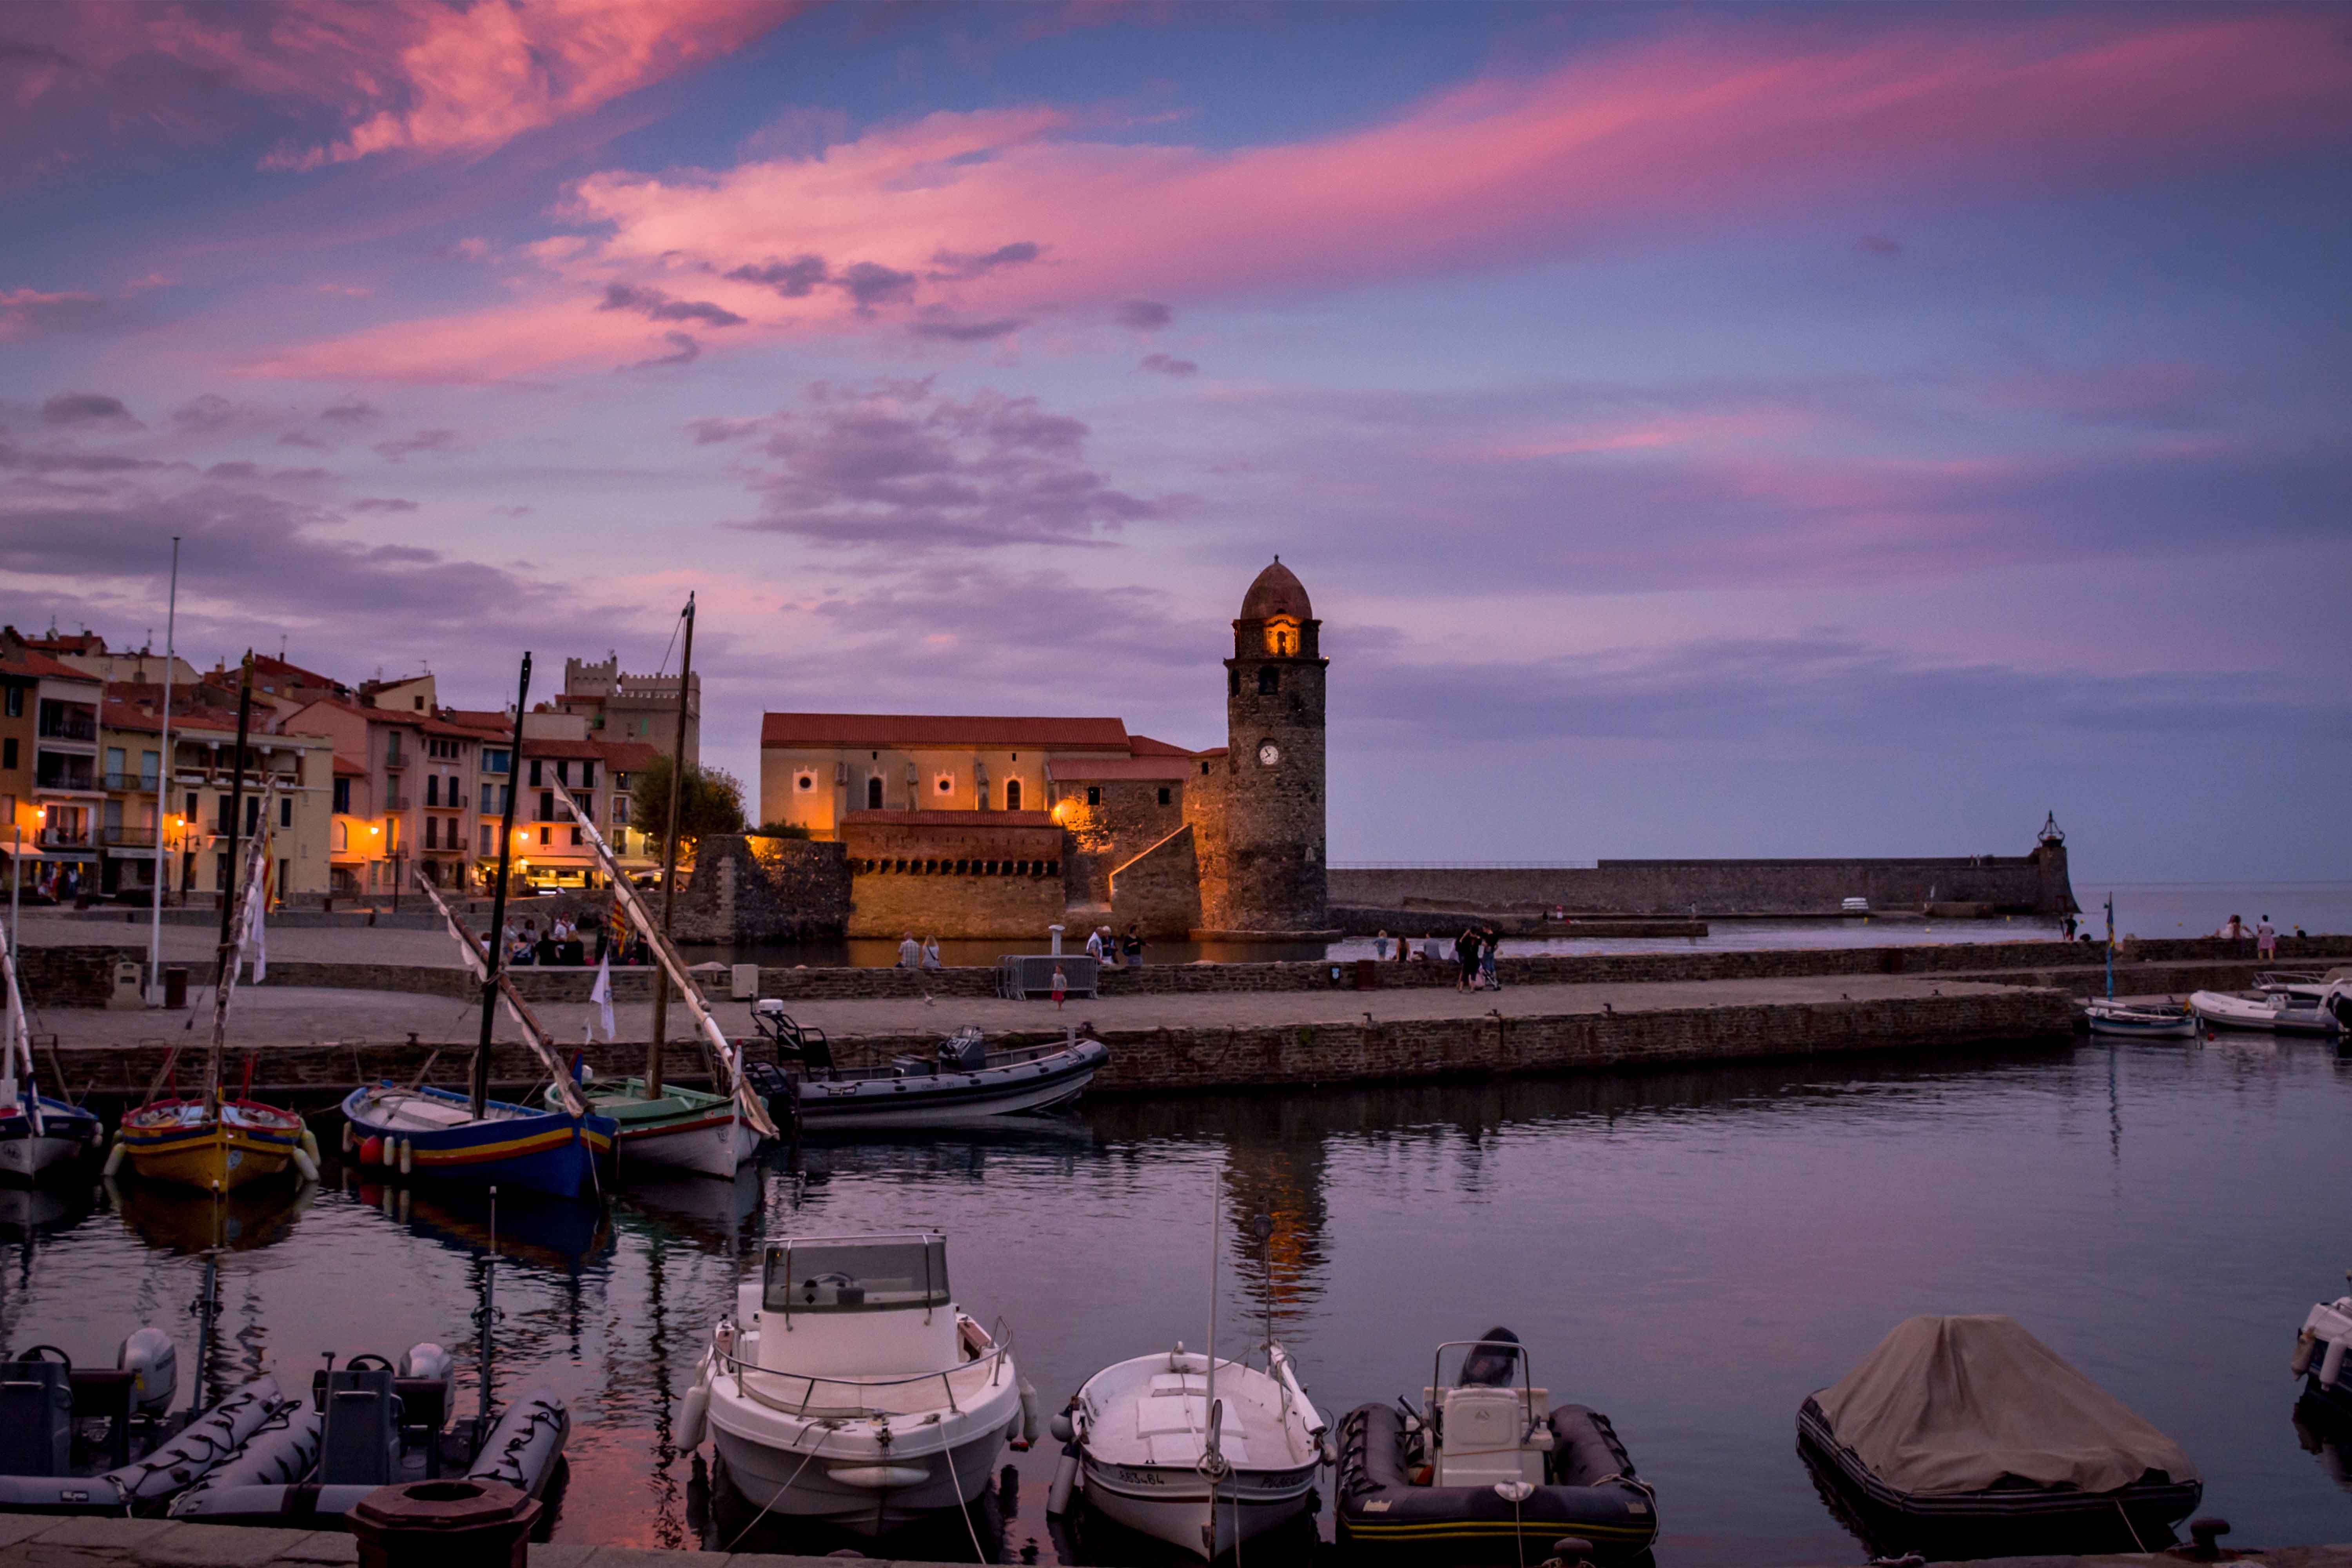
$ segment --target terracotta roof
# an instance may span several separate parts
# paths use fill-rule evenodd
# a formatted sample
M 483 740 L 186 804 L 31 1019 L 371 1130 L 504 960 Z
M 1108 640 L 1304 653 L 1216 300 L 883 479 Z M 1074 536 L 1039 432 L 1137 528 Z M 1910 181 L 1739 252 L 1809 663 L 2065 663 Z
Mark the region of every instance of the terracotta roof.
M 23 676 L 84 682 L 94 686 L 99 684 L 99 678 L 64 664 L 28 646 L 13 656 L 0 658 L 0 671 Z
M 992 749 L 1029 747 L 1044 751 L 1081 750 L 1129 752 L 1130 742 L 1122 721 L 1112 717 L 1087 718 L 766 712 L 763 716 L 761 744 L 765 747 L 936 749 L 971 747 Z
M 1196 774 L 1197 763 L 1189 754 L 1124 757 L 1055 758 L 1047 764 L 1055 782 L 1094 782 L 1179 781 Z
M 257 654 L 252 661 L 257 675 L 266 674 L 300 682 L 306 686 L 341 689 L 344 684 L 331 678 L 271 657 Z
M 656 758 L 664 754 L 658 748 L 647 743 L 636 742 L 592 742 L 606 763 L 608 770 L 616 773 L 635 773 L 642 771 Z
M 523 754 L 526 761 L 547 760 L 604 760 L 601 743 L 593 741 L 528 737 L 524 742 Z
M 50 638 L 24 638 L 26 647 L 51 653 L 71 653 L 84 655 L 103 655 L 109 651 L 101 635 L 86 630 L 81 633 Z
M 352 761 L 337 752 L 333 758 L 333 774 L 338 777 L 353 777 L 363 778 L 368 776 L 368 770 L 363 764 Z
M 1277 557 L 1254 581 L 1246 593 L 1238 619 L 1263 620 L 1286 615 L 1301 620 L 1312 618 L 1311 604 L 1301 582 Z
M 498 733 L 509 733 L 512 726 L 511 715 L 502 710 L 476 710 L 444 709 L 440 716 L 446 721 L 473 731 L 488 731 Z
M 1130 734 L 1130 752 L 1135 756 L 1163 756 L 1190 757 L 1196 754 L 1188 749 L 1139 734 Z
M 843 819 L 844 826 L 927 826 L 961 828 L 1050 828 L 1056 826 L 1050 813 L 1039 811 L 904 810 L 857 810 L 847 813 Z

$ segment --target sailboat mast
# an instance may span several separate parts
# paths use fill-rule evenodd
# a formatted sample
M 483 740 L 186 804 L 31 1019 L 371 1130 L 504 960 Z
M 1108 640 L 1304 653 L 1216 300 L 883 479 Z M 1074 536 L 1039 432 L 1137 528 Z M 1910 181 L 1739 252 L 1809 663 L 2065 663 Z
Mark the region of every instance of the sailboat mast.
M 683 614 L 685 622 L 679 693 L 663 858 L 661 935 L 669 936 L 675 897 L 676 872 L 682 796 L 687 784 L 687 744 L 692 647 L 695 620 L 695 596 L 691 592 Z M 662 1094 L 662 1072 L 669 988 L 665 975 L 656 975 L 652 1032 L 646 1070 L 646 1098 L 659 1099 Z
M 2105 948 L 2106 994 L 2111 1001 L 2115 994 L 2114 966 L 2115 941 L 2113 897 L 2110 892 L 2105 902 L 2106 940 Z
M 1219 1247 L 1222 1193 L 1221 1183 L 1213 1183 L 1210 1289 L 1210 1306 L 1207 1342 L 1207 1369 L 1204 1402 L 1204 1421 L 1208 1423 L 1209 1452 L 1216 1452 L 1215 1394 L 1215 1342 L 1218 1310 Z
M 515 828 L 516 805 L 520 787 L 524 720 L 531 673 L 531 655 L 526 649 L 521 663 L 511 748 L 508 759 L 508 779 L 489 934 L 484 974 L 478 1046 L 470 1069 L 470 1115 L 478 1121 L 487 1115 L 490 1056 L 500 967 L 505 956 L 504 917 Z
M 181 536 L 173 536 L 171 577 L 167 606 L 167 632 L 161 725 L 159 769 L 157 784 L 154 854 L 148 978 L 150 1005 L 162 1005 L 163 994 L 161 969 L 161 915 L 165 879 L 165 827 L 168 800 L 173 779 L 171 723 L 176 611 L 176 584 Z
M 244 659 L 232 768 L 232 787 L 227 807 L 227 852 L 224 864 L 219 944 L 215 980 L 215 998 L 229 977 L 230 967 L 236 963 L 239 949 L 236 935 L 238 839 L 243 816 L 245 756 L 249 733 L 252 691 L 252 654 L 249 648 Z M 216 1020 L 207 1060 L 205 1102 L 207 1115 L 216 1114 L 220 1101 L 223 1072 L 223 1038 L 216 999 Z

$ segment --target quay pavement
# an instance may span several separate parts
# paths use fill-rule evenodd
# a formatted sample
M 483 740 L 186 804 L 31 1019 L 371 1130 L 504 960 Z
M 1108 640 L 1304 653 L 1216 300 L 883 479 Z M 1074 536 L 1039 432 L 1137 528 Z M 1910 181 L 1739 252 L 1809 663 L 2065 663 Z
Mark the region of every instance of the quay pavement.
M 24 1568 L 354 1568 L 358 1561 L 355 1538 L 341 1532 L 240 1527 L 154 1520 L 0 1516 L 0 1564 Z M 529 1568 L 687 1568 L 681 1552 L 614 1546 L 534 1544 L 528 1548 Z M 2041 1556 L 1978 1561 L 1972 1568 L 2175 1568 L 2194 1559 L 2168 1552 L 2079 1556 Z M 2352 1568 L 2352 1545 L 2245 1549 L 2225 1552 L 2222 1558 L 2252 1568 Z M 817 1568 L 838 1558 L 698 1552 L 692 1568 Z M 1853 1568 L 1864 1560 L 1859 1550 L 1850 1557 L 1822 1564 L 1820 1568 Z

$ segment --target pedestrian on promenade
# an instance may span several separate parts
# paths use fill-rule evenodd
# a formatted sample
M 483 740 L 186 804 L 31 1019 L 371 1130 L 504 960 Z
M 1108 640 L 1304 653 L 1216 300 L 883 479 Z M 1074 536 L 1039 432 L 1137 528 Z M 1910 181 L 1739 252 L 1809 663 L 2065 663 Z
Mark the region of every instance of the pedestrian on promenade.
M 649 939 L 640 931 L 634 934 L 629 943 L 627 962 L 632 966 L 644 967 L 652 965 L 653 955 Z
M 1067 988 L 1067 979 L 1058 961 L 1051 976 L 1052 997 L 1058 1012 L 1064 1007 Z
M 912 932 L 904 932 L 898 948 L 897 967 L 913 971 L 920 965 L 920 949 Z
M 547 932 L 541 937 L 535 947 L 535 963 L 541 966 L 553 966 L 561 961 L 561 951 L 553 934 L 553 927 L 551 923 Z
M 2062 917 L 2062 929 L 2063 940 L 2071 942 L 2074 939 L 2076 925 L 2075 917 L 2070 913 Z
M 1466 927 L 1454 942 L 1454 953 L 1457 969 L 1457 990 L 1466 993 L 1473 989 L 1477 973 L 1477 936 L 1473 929 Z
M 2258 959 L 2264 961 L 2275 960 L 2276 955 L 2278 934 L 2268 915 L 2264 912 L 2255 929 Z
M 927 935 L 922 947 L 920 958 L 920 967 L 926 971 L 936 972 L 941 969 L 942 963 L 938 938 L 934 935 Z
M 1375 941 L 1375 952 L 1377 959 L 1385 961 L 1389 955 L 1390 940 L 1387 932 L 1382 929 L 1378 931 Z
M 1480 962 L 1482 976 L 1487 990 L 1500 989 L 1497 964 L 1499 946 L 1499 935 L 1492 927 L 1487 927 L 1482 934 L 1480 948 Z
M 557 943 L 557 963 L 570 966 L 584 966 L 586 960 L 583 943 L 578 934 L 576 926 L 568 921 L 563 926 L 564 935 Z
M 1145 942 L 1138 922 L 1131 922 L 1120 944 L 1123 960 L 1128 966 L 1139 969 L 1143 964 L 1143 956 Z
M 1103 936 L 1107 928 L 1097 927 L 1090 930 L 1085 949 L 1086 953 L 1099 963 L 1105 956 Z

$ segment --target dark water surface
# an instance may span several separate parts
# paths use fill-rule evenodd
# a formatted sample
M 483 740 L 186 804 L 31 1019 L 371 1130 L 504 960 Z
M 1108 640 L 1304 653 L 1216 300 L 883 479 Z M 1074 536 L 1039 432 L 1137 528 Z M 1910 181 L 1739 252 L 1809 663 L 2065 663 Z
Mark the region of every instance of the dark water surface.
M 1899 1319 L 1916 1312 L 2007 1311 L 2187 1447 L 2239 1543 L 2342 1541 L 2352 1529 L 2339 1453 L 2304 1450 L 2285 1362 L 2309 1301 L 2338 1293 L 2352 1251 L 2342 1206 L 2352 1184 L 2352 1069 L 2324 1044 L 2082 1047 L 1960 1057 L 1853 1059 L 1478 1084 L 1108 1103 L 1019 1130 L 811 1148 L 730 1184 L 691 1179 L 631 1188 L 608 1215 L 500 1205 L 499 1385 L 509 1394 L 543 1380 L 571 1402 L 575 1426 L 558 1540 L 688 1545 L 687 1468 L 667 1446 L 667 1414 L 735 1280 L 737 1237 L 932 1227 L 947 1232 L 958 1299 L 978 1316 L 1011 1321 L 1019 1363 L 1050 1409 L 1100 1364 L 1205 1334 L 1212 1183 L 1225 1181 L 1225 1307 L 1219 1344 L 1238 1346 L 1265 1304 L 1266 1273 L 1235 1221 L 1266 1211 L 1276 1326 L 1329 1413 L 1421 1388 L 1433 1344 L 1507 1323 L 1528 1342 L 1538 1383 L 1608 1412 L 1660 1499 L 1662 1564 L 1800 1564 L 1861 1560 L 1817 1498 L 1794 1449 L 1794 1414 L 1804 1394 L 1840 1377 Z M 331 1184 L 297 1209 L 246 1199 L 226 1215 L 220 1377 L 264 1365 L 305 1384 L 320 1352 L 394 1353 L 421 1338 L 469 1348 L 488 1216 L 480 1205 L 413 1198 L 405 1223 Z M 0 1334 L 12 1351 L 45 1340 L 94 1360 L 142 1321 L 164 1325 L 193 1362 L 194 1297 L 212 1219 L 204 1202 L 129 1188 L 79 1212 L 18 1193 L 0 1195 Z M 1055 1554 L 1041 1513 L 1054 1446 L 1026 1454 L 1008 1542 Z M 746 1547 L 791 1545 L 770 1526 Z

